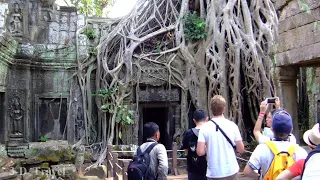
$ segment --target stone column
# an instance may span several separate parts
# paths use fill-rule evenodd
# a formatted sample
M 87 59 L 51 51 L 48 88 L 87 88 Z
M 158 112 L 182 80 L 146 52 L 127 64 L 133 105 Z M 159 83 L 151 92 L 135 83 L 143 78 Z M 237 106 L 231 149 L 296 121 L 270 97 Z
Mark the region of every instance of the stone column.
M 299 71 L 299 67 L 279 67 L 279 79 L 281 91 L 281 95 L 280 99 L 281 103 L 281 106 L 286 109 L 288 113 L 292 116 L 293 122 L 293 133 L 297 139 L 297 143 L 299 143 L 299 134 L 298 113 L 298 108 L 297 81 L 297 76 Z

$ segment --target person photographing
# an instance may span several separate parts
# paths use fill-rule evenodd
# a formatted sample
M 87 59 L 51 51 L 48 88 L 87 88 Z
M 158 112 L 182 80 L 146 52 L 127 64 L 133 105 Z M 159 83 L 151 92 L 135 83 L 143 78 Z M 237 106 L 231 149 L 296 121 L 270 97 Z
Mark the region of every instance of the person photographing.
M 274 134 L 272 130 L 271 131 L 272 121 L 272 114 L 275 110 L 279 110 L 281 109 L 280 105 L 280 101 L 278 97 L 273 97 L 275 98 L 268 98 L 264 101 L 261 102 L 260 107 L 260 111 L 254 128 L 253 133 L 255 137 L 259 144 L 264 143 L 270 141 L 274 139 Z M 296 144 L 296 139 L 294 135 L 290 133 L 288 140 L 288 141 L 293 143 Z M 266 126 L 262 133 L 261 129 L 265 115 L 266 117 Z M 270 107 L 273 106 L 274 108 Z

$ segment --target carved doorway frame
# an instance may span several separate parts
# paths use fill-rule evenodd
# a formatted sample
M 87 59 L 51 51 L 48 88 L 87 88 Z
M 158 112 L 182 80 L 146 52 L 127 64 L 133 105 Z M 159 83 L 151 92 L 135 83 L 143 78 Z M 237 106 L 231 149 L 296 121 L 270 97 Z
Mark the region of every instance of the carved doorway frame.
M 40 99 L 44 98 L 47 99 L 66 99 L 67 103 L 67 108 L 66 112 L 68 113 L 69 109 L 69 94 L 65 92 L 63 93 L 49 93 L 37 94 L 35 95 L 34 108 L 34 120 L 35 120 L 33 124 L 32 123 L 33 127 L 34 134 L 33 132 L 34 137 L 32 139 L 36 141 L 37 139 L 40 135 L 40 122 L 39 111 Z M 69 125 L 68 120 L 67 118 L 66 120 L 66 126 L 68 126 Z M 66 132 L 66 140 L 68 139 L 67 134 Z M 66 129 L 68 129 L 67 127 Z
M 168 141 L 164 145 L 167 149 L 171 149 L 173 141 L 174 141 L 173 136 L 175 133 L 175 125 L 176 121 L 181 121 L 176 119 L 176 115 L 174 113 L 176 112 L 175 109 L 178 106 L 180 106 L 179 102 L 164 102 L 160 101 L 158 102 L 140 102 L 139 105 L 139 115 L 138 120 L 139 118 L 138 127 L 138 143 L 139 145 L 143 143 L 143 131 L 144 121 L 143 117 L 144 117 L 143 113 L 143 109 L 148 108 L 167 108 L 167 116 L 166 129 L 167 137 L 165 137 L 166 141 Z M 162 137 L 164 137 L 164 135 L 159 135 Z

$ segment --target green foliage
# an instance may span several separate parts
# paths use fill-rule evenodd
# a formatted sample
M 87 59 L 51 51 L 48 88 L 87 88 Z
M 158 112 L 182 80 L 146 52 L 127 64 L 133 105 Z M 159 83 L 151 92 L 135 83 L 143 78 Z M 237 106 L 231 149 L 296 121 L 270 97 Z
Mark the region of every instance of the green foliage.
M 124 106 L 120 106 L 118 111 L 117 114 L 116 118 L 116 122 L 122 125 L 123 126 L 132 125 L 134 121 L 133 120 L 134 111 L 130 110 L 129 110 L 127 105 L 122 105 Z
M 313 31 L 315 32 L 320 31 L 320 25 L 319 21 L 315 21 L 313 24 Z
M 90 56 L 96 56 L 97 54 L 97 50 L 94 48 L 89 48 L 88 53 Z
M 92 39 L 96 38 L 96 35 L 93 29 L 91 28 L 86 28 L 85 32 L 83 33 L 89 38 L 87 39 Z
M 105 8 L 110 2 L 110 0 L 70 0 L 72 5 L 74 5 L 79 11 L 79 12 L 84 14 L 87 16 L 102 16 L 102 12 L 103 8 Z
M 103 98 L 102 101 L 103 103 L 100 109 L 103 112 L 114 113 L 115 108 L 115 104 L 112 100 L 112 96 L 116 95 L 118 88 L 112 88 L 108 89 L 101 89 L 95 94 L 92 95 L 97 96 Z M 120 124 L 121 126 L 125 126 L 133 124 L 133 118 L 134 111 L 130 110 L 128 107 L 128 105 L 122 105 L 118 107 L 118 108 L 116 116 L 116 123 Z
M 205 39 L 207 36 L 207 32 L 205 29 L 206 25 L 205 21 L 196 14 L 196 12 L 192 12 L 194 13 L 189 13 L 181 19 L 184 23 L 184 32 L 186 40 L 196 40 Z
M 44 136 L 41 136 L 40 139 L 41 142 L 44 142 L 48 141 L 48 138 Z
M 302 0 L 298 0 L 298 3 L 301 10 L 306 11 L 307 14 L 310 14 L 311 13 L 311 9 L 310 9 L 309 5 Z

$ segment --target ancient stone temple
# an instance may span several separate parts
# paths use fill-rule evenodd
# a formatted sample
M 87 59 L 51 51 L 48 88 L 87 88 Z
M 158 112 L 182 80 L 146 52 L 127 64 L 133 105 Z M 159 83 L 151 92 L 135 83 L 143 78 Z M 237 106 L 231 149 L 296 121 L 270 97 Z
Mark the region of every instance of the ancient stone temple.
M 73 143 L 80 139 L 88 132 L 92 135 L 89 143 L 101 141 L 98 137 L 103 136 L 97 130 L 102 128 L 98 118 L 99 112 L 93 98 L 91 106 L 94 122 L 91 126 L 87 126 L 84 111 L 81 92 L 76 74 L 82 69 L 78 69 L 77 59 L 85 59 L 90 53 L 95 54 L 89 48 L 98 45 L 100 37 L 107 34 L 112 27 L 103 27 L 98 21 L 87 25 L 99 36 L 92 40 L 83 34 L 79 33 L 85 25 L 85 17 L 73 7 L 58 7 L 53 0 L 6 0 L 5 4 L 0 2 L 0 133 L 0 142 L 8 145 L 13 157 L 29 147 L 27 142 L 39 141 L 43 137 L 54 140 L 67 140 Z M 139 64 L 144 70 L 140 75 L 140 82 L 133 86 L 131 95 L 125 99 L 130 108 L 135 111 L 134 124 L 125 131 L 121 144 L 138 144 L 143 142 L 143 124 L 149 121 L 155 122 L 160 125 L 161 141 L 169 150 L 173 141 L 181 142 L 182 130 L 193 126 L 192 115 L 194 107 L 190 100 L 190 95 L 179 88 L 163 80 L 168 79 L 166 69 L 147 64 Z M 295 132 L 299 132 L 297 105 L 302 103 L 297 101 L 302 95 L 298 96 L 297 92 L 302 94 L 303 90 L 296 88 L 298 74 L 302 74 L 301 68 L 319 66 L 319 24 L 319 3 L 315 1 L 308 1 L 311 8 L 311 15 L 304 12 L 295 1 L 280 1 L 276 2 L 280 22 L 279 31 L 280 32 L 277 62 L 279 73 L 275 83 L 280 85 L 277 89 L 284 105 L 295 118 Z M 310 118 L 313 118 L 312 123 L 319 117 L 320 101 L 319 83 L 312 83 L 308 84 L 317 84 L 308 93 L 309 100 L 306 104 L 310 105 Z M 82 80 L 93 82 L 91 87 L 85 87 L 92 94 L 96 92 L 95 77 Z M 184 65 L 178 60 L 171 64 L 178 68 Z M 305 36 L 298 36 L 302 32 L 306 33 Z M 317 68 L 314 74 L 320 74 Z M 188 110 L 189 114 L 182 114 Z M 316 78 L 311 82 L 317 82 Z M 301 84 L 306 81 L 300 80 Z M 87 132 L 84 127 L 88 127 Z M 139 97 L 138 101 L 135 96 Z
M 1 31 L 0 38 L 0 67 L 1 71 L 0 86 L 0 142 L 3 143 L 7 142 L 9 146 L 24 145 L 23 142 L 38 141 L 43 136 L 55 140 L 74 139 L 74 129 L 67 128 L 68 105 L 71 101 L 69 97 L 70 89 L 70 78 L 75 71 L 75 62 L 76 56 L 75 47 L 76 31 L 84 25 L 84 17 L 76 12 L 76 8 L 61 7 L 58 11 L 53 1 L 23 0 L 10 0 L 0 4 L 0 27 Z M 78 120 L 72 122 L 74 128 L 76 123 L 81 123 L 81 115 L 76 115 Z M 72 100 L 76 106 L 78 101 Z M 82 128 L 79 124 L 78 131 Z
M 1 71 L 0 82 L 0 142 L 12 146 L 12 153 L 20 154 L 27 146 L 26 142 L 39 141 L 42 136 L 53 140 L 66 140 L 74 142 L 80 139 L 85 133 L 85 122 L 83 113 L 82 100 L 76 78 L 73 77 L 77 66 L 76 58 L 86 57 L 88 53 L 87 43 L 97 43 L 88 40 L 86 36 L 79 34 L 78 47 L 76 41 L 76 32 L 85 25 L 84 16 L 78 13 L 74 7 L 57 7 L 53 1 L 23 0 L 8 0 L 0 5 L 0 47 L 0 67 Z M 138 123 L 128 129 L 127 134 L 123 139 L 123 144 L 142 143 L 143 124 L 149 121 L 153 121 L 159 124 L 162 136 L 161 141 L 170 149 L 174 139 L 181 136 L 180 128 L 181 102 L 185 104 L 187 100 L 178 87 L 171 86 L 171 89 L 166 88 L 166 82 L 158 79 L 164 73 L 146 65 L 146 71 L 142 76 L 139 89 L 139 110 Z M 91 25 L 95 31 L 103 33 L 98 23 Z M 134 95 L 127 99 L 134 104 Z M 95 142 L 98 140 L 94 139 L 89 142 Z M 95 88 L 91 87 L 94 93 Z M 134 105 L 130 108 L 134 109 Z

